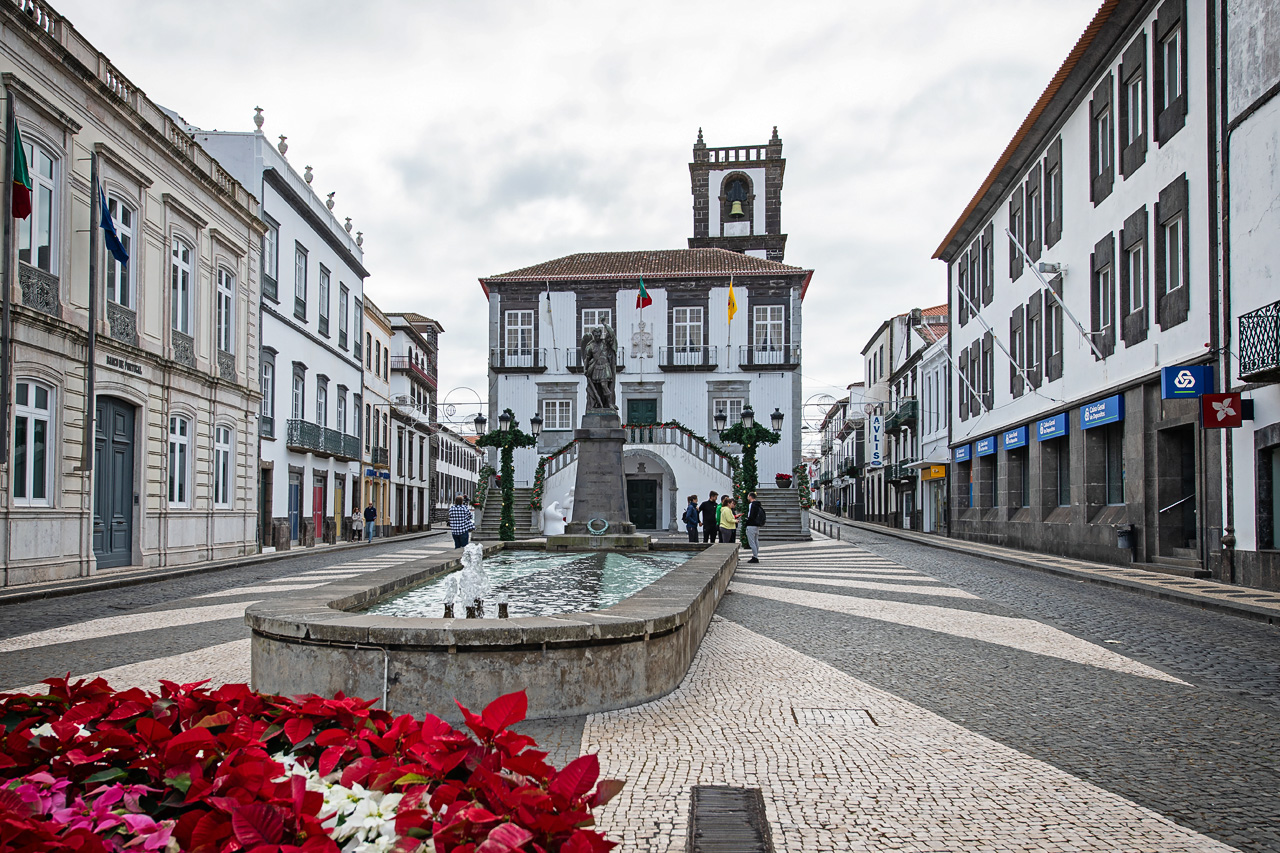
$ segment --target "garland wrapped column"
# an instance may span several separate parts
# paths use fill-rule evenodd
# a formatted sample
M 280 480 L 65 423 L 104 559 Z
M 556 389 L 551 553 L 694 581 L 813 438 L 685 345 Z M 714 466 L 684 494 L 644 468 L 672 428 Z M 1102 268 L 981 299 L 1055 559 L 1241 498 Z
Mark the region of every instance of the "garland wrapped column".
M 755 422 L 749 429 L 739 422 L 719 433 L 722 442 L 742 445 L 743 450 L 742 463 L 734 472 L 740 474 L 734 478 L 734 497 L 739 507 L 744 513 L 747 505 L 746 495 L 758 488 L 758 472 L 756 456 L 756 448 L 760 445 L 773 445 L 779 443 L 781 439 L 780 433 Z M 742 546 L 747 546 L 745 525 L 740 525 L 739 536 Z
M 508 407 L 503 413 L 510 418 L 510 428 L 491 431 L 479 437 L 476 442 L 477 447 L 494 447 L 500 449 L 500 465 L 499 474 L 502 502 L 499 532 L 499 538 L 503 541 L 511 541 L 515 540 L 513 451 L 517 448 L 536 446 L 536 437 L 521 431 L 513 411 Z

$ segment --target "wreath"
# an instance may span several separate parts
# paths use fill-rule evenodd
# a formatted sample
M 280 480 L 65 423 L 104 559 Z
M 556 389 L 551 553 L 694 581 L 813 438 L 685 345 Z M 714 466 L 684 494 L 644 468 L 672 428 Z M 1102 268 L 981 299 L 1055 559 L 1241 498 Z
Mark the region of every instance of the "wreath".
M 592 519 L 587 522 L 586 527 L 589 534 L 593 536 L 600 536 L 607 532 L 609 528 L 609 523 L 605 519 L 597 517 Z M 596 522 L 599 522 L 604 526 L 598 530 L 593 526 Z

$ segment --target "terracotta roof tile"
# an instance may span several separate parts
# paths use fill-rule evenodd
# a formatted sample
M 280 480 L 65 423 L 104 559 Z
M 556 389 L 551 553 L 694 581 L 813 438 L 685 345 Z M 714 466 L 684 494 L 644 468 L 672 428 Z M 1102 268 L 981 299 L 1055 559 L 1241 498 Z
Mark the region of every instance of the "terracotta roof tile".
M 481 282 L 508 280 L 545 280 L 631 278 L 642 276 L 664 277 L 688 275 L 717 274 L 756 275 L 805 273 L 809 270 L 719 248 L 644 251 L 577 253 L 498 275 L 482 278 Z
M 942 304 L 940 305 L 929 308 L 922 309 L 922 316 L 934 316 L 945 317 L 948 313 L 948 304 Z

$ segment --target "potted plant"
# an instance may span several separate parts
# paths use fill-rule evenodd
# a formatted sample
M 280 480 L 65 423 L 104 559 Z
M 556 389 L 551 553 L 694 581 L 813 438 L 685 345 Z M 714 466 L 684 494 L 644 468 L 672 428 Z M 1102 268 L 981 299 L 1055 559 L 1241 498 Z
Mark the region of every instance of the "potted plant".
M 792 484 L 792 475 L 785 473 L 777 473 L 775 476 L 775 482 L 778 488 L 790 488 Z

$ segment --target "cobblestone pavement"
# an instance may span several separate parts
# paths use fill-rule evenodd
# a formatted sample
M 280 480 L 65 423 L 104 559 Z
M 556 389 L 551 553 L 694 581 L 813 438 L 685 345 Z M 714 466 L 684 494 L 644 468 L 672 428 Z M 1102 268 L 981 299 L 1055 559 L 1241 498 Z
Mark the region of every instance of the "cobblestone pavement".
M 522 725 L 561 764 L 580 751 L 599 752 L 605 774 L 628 779 L 625 791 L 601 816 L 602 827 L 625 842 L 625 850 L 675 851 L 684 849 L 689 789 L 695 783 L 761 787 L 779 851 L 1280 851 L 1280 629 L 868 533 L 845 530 L 856 541 L 766 545 L 760 565 L 741 565 L 684 684 L 670 696 L 638 708 L 559 721 L 532 721 Z M 27 687 L 52 674 L 105 674 L 116 686 L 154 686 L 157 679 L 247 681 L 249 636 L 241 617 L 247 603 L 447 550 L 451 542 L 429 540 L 295 560 L 136 587 L 0 608 L 0 686 Z

